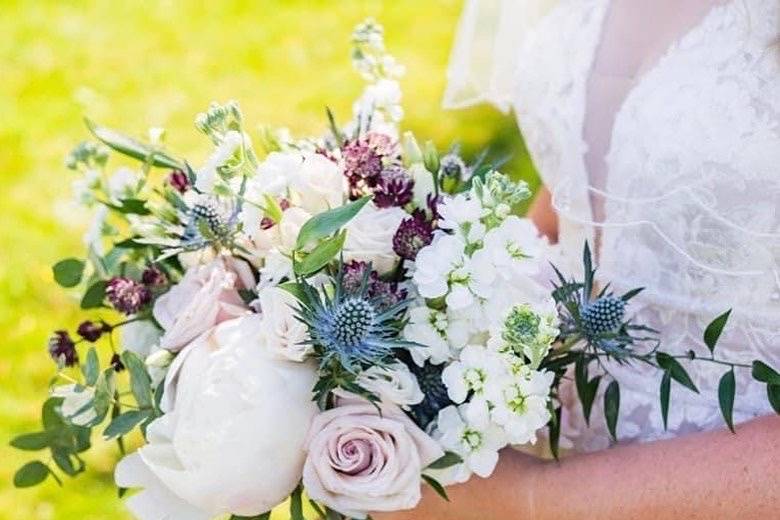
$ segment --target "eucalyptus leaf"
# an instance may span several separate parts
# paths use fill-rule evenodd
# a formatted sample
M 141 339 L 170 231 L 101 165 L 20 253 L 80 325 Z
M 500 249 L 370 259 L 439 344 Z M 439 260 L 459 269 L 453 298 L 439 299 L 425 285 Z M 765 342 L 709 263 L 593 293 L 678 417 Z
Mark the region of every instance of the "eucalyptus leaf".
M 662 417 L 665 431 L 668 427 L 668 416 L 670 399 L 671 383 L 671 374 L 668 370 L 665 371 L 661 381 L 660 390 L 660 401 Z
M 80 305 L 84 310 L 102 307 L 104 302 L 107 284 L 106 280 L 99 280 L 92 284 L 87 290 L 83 296 Z
M 618 382 L 613 380 L 608 386 L 604 395 L 604 410 L 607 426 L 610 433 L 614 440 L 617 440 L 616 432 L 620 406 L 620 390 Z
M 427 475 L 423 474 L 422 479 L 441 497 L 448 502 L 449 502 L 448 496 L 444 488 L 441 483 L 440 483 L 435 479 Z
M 131 390 L 140 408 L 153 408 L 154 401 L 150 378 L 146 369 L 144 362 L 133 352 L 126 350 L 121 354 L 122 360 L 130 375 L 131 383 Z
M 44 481 L 50 473 L 49 467 L 40 461 L 33 461 L 24 465 L 15 473 L 13 481 L 15 487 L 20 488 L 30 487 L 38 484 Z
M 721 412 L 725 421 L 732 433 L 735 433 L 733 421 L 733 411 L 736 389 L 735 376 L 733 368 L 721 376 L 718 389 L 719 404 Z
M 177 169 L 184 169 L 184 164 L 164 152 L 157 150 L 150 145 L 137 140 L 111 129 L 97 125 L 89 119 L 84 119 L 88 128 L 95 137 L 116 151 L 130 157 L 149 164 L 153 166 Z
M 57 466 L 66 474 L 71 477 L 75 476 L 83 470 L 83 466 L 75 466 L 72 460 L 71 454 L 68 450 L 60 448 L 52 448 L 52 457 Z
M 682 365 L 674 358 L 668 354 L 659 351 L 655 356 L 659 366 L 669 372 L 672 379 L 694 392 L 699 393 L 698 389 Z
M 56 263 L 52 268 L 53 276 L 56 282 L 61 286 L 67 288 L 74 287 L 79 284 L 82 278 L 85 266 L 85 262 L 75 258 L 67 258 Z
M 362 197 L 362 198 L 344 205 L 325 211 L 314 216 L 304 223 L 298 235 L 296 245 L 296 249 L 301 250 L 309 244 L 326 237 L 336 232 L 356 216 L 361 209 L 370 201 L 370 197 Z
M 346 231 L 343 231 L 335 236 L 322 241 L 309 253 L 300 261 L 294 264 L 295 273 L 300 276 L 309 276 L 315 274 L 329 263 L 342 250 L 346 237 Z
M 86 361 L 82 368 L 82 372 L 85 378 L 85 382 L 87 386 L 94 386 L 97 381 L 99 374 L 99 362 L 97 353 L 95 348 L 91 347 L 87 352 Z
M 137 426 L 150 417 L 150 412 L 147 410 L 130 410 L 115 417 L 109 424 L 103 433 L 104 438 L 109 439 L 124 435 L 132 431 Z
M 13 438 L 10 443 L 11 446 L 17 449 L 28 451 L 35 451 L 47 448 L 50 442 L 50 434 L 44 431 L 42 432 L 37 432 L 19 435 Z
M 713 352 L 731 313 L 731 309 L 716 318 L 706 327 L 704 334 L 704 341 L 712 354 Z

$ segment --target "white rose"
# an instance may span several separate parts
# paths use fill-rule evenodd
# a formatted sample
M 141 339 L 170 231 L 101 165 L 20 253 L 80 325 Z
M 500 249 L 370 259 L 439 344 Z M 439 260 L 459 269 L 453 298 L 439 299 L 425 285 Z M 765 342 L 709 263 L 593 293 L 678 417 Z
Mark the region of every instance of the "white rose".
M 130 322 L 120 328 L 121 342 L 123 348 L 131 351 L 139 355 L 142 359 L 147 357 L 151 352 L 153 347 L 159 344 L 162 332 L 152 321 L 146 320 Z
M 258 298 L 263 321 L 263 326 L 260 332 L 263 347 L 281 359 L 286 359 L 301 362 L 311 353 L 312 346 L 304 343 L 308 340 L 307 328 L 301 321 L 296 318 L 295 311 L 297 304 L 295 297 L 286 290 L 276 287 L 268 287 L 261 290 Z
M 372 366 L 358 376 L 357 383 L 365 389 L 378 396 L 383 402 L 395 404 L 405 409 L 412 405 L 422 402 L 424 396 L 415 377 L 405 364 L 397 362 L 386 367 Z
M 296 192 L 299 205 L 308 212 L 315 214 L 343 204 L 346 188 L 346 179 L 337 165 L 332 161 L 321 154 L 313 153 L 305 153 L 299 172 L 292 182 L 292 187 Z
M 346 226 L 347 234 L 344 249 L 344 257 L 346 261 L 357 260 L 371 262 L 374 269 L 381 274 L 391 271 L 395 267 L 398 257 L 393 250 L 393 237 L 401 222 L 409 215 L 398 207 L 385 208 L 379 209 L 372 203 L 368 203 Z
M 256 338 L 263 322 L 259 316 L 253 315 L 222 323 L 193 343 L 176 358 L 166 378 L 164 409 L 167 413 L 149 425 L 147 433 L 148 444 L 120 461 L 114 474 L 119 487 L 141 487 L 145 489 L 127 499 L 127 506 L 141 520 L 172 518 L 179 520 L 207 520 L 216 516 L 228 514 L 251 516 L 266 512 L 286 499 L 300 481 L 305 455 L 305 438 L 317 409 L 311 398 L 311 391 L 317 377 L 313 365 L 277 360 L 250 338 Z

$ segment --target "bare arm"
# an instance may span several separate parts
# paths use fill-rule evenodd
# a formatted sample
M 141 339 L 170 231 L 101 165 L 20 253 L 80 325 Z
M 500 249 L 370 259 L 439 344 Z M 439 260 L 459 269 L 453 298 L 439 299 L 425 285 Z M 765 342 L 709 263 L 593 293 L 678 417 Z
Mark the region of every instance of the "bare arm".
M 534 199 L 528 211 L 528 216 L 533 222 L 542 234 L 548 238 L 551 243 L 556 243 L 558 238 L 558 218 L 552 206 L 552 199 L 551 194 L 547 188 L 543 186 Z
M 669 440 L 618 447 L 597 453 L 571 456 L 559 462 L 539 460 L 512 450 L 502 452 L 501 462 L 493 476 L 485 480 L 474 477 L 468 483 L 448 488 L 451 503 L 445 502 L 427 488 L 419 508 L 411 512 L 373 516 L 377 520 L 425 519 L 430 520 L 579 520 L 583 519 L 618 520 L 740 519 L 745 520 L 776 518 L 780 509 L 780 417 L 775 416 L 757 419 L 738 427 L 737 435 L 724 431 L 696 434 Z

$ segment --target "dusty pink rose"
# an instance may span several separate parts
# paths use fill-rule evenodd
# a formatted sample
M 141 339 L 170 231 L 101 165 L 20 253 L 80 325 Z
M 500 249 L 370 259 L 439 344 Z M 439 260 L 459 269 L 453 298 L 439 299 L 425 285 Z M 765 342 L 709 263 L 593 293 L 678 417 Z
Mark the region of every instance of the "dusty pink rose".
M 237 290 L 243 288 L 253 288 L 255 284 L 254 276 L 246 262 L 233 258 L 217 257 L 208 264 L 192 266 L 187 271 L 181 281 L 156 300 L 153 310 L 154 317 L 165 331 L 160 341 L 160 347 L 174 351 L 178 351 L 210 328 L 219 323 L 245 314 L 248 310 Z
M 312 423 L 307 443 L 307 457 L 303 472 L 303 483 L 309 497 L 347 516 L 362 519 L 371 511 L 394 511 L 410 509 L 417 505 L 421 496 L 421 471 L 444 454 L 436 442 L 416 426 L 401 410 L 394 406 L 383 406 L 381 417 L 374 405 L 361 401 L 353 401 L 336 408 L 320 413 Z

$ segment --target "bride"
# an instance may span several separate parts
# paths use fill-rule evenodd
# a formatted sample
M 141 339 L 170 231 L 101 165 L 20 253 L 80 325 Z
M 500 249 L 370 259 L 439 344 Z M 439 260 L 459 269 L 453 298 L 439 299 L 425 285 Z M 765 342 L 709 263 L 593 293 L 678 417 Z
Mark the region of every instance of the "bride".
M 612 282 L 617 292 L 639 286 L 648 288 L 633 306 L 640 320 L 660 330 L 666 351 L 707 353 L 700 339 L 707 322 L 730 307 L 734 312 L 718 349 L 722 357 L 741 362 L 763 357 L 777 366 L 780 356 L 780 0 L 468 0 L 453 53 L 446 104 L 455 107 L 487 100 L 503 110 L 513 109 L 531 154 L 546 186 L 533 204 L 531 218 L 570 258 L 568 270 L 575 273 L 585 239 L 596 245 L 601 278 Z M 588 427 L 575 403 L 563 413 L 563 434 L 572 454 L 559 463 L 543 462 L 520 453 L 504 454 L 494 477 L 452 488 L 449 504 L 429 495 L 415 512 L 376 518 L 477 519 L 593 519 L 776 518 L 780 502 L 780 418 L 771 416 L 763 387 L 752 382 L 749 371 L 737 372 L 736 435 L 722 429 L 716 389 L 723 368 L 706 362 L 688 366 L 700 395 L 676 387 L 666 429 L 658 402 L 659 376 L 635 367 L 608 366 L 623 388 L 618 436 L 621 445 L 608 450 L 609 438 L 602 417 L 593 416 Z

